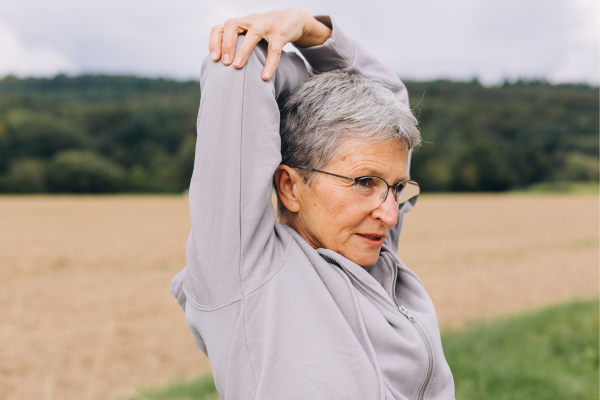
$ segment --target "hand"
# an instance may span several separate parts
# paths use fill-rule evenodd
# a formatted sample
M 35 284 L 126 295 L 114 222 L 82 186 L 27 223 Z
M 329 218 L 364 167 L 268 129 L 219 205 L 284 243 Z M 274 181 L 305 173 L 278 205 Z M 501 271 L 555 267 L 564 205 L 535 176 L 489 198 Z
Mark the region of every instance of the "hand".
M 226 65 L 232 64 L 236 68 L 243 68 L 256 44 L 263 39 L 268 42 L 268 51 L 267 60 L 262 75 L 263 80 L 268 81 L 274 74 L 278 64 L 283 47 L 290 42 L 302 47 L 308 47 L 323 44 L 331 35 L 331 29 L 311 16 L 307 12 L 300 10 L 281 10 L 260 14 L 252 14 L 245 17 L 229 19 L 223 24 L 212 27 L 209 44 L 209 50 L 213 61 L 221 60 Z M 245 34 L 244 41 L 236 53 L 237 38 L 238 34 Z

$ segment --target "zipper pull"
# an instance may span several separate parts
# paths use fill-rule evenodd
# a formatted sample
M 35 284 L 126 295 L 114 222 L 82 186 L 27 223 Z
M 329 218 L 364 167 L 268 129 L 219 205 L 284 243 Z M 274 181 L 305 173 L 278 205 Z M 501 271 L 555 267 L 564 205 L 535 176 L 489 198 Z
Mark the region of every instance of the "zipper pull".
M 413 316 L 408 312 L 404 306 L 400 306 L 399 309 L 400 312 L 408 319 L 412 322 L 416 321 L 415 320 Z

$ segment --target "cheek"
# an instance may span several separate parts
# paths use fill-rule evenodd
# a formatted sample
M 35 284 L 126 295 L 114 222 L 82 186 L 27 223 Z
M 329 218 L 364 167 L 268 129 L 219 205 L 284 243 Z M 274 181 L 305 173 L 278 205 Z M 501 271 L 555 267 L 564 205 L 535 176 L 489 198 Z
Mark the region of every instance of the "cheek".
M 363 221 L 367 214 L 362 211 L 356 204 L 351 188 L 342 187 L 334 188 L 327 191 L 316 191 L 316 195 L 321 211 L 319 216 L 316 222 L 322 226 L 322 232 L 327 232 L 330 239 L 340 240 L 344 241 L 349 234 L 353 234 L 357 226 Z

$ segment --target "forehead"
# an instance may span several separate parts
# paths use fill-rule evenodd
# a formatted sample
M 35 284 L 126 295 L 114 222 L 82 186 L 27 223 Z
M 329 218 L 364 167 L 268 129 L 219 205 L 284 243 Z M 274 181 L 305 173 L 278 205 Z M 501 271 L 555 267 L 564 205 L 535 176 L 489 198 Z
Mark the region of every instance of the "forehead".
M 395 140 L 377 141 L 370 141 L 362 139 L 348 139 L 340 145 L 336 159 L 332 162 L 331 167 L 350 175 L 348 176 L 377 175 L 389 181 L 394 181 L 408 179 L 408 149 Z

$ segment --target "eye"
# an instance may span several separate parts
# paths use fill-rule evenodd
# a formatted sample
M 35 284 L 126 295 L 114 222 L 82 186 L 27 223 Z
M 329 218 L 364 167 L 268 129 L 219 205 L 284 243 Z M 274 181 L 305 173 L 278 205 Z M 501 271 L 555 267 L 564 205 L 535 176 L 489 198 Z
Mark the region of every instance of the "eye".
M 374 178 L 365 177 L 367 178 L 365 178 L 361 178 L 361 179 L 357 181 L 357 186 L 360 186 L 366 188 L 371 188 L 377 185 Z
M 403 191 L 406 187 L 407 183 L 405 182 L 403 182 L 393 185 L 394 194 L 395 193 L 397 197 L 397 195 L 403 192 Z

